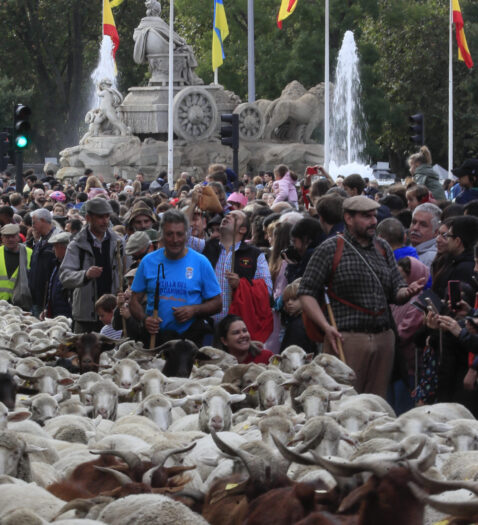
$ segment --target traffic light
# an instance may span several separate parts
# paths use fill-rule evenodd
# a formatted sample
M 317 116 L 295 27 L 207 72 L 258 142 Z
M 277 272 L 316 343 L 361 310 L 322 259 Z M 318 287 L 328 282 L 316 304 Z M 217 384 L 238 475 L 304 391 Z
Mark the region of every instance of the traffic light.
M 220 134 L 221 136 L 221 144 L 226 145 L 234 149 L 239 149 L 239 114 L 221 114 L 221 121 L 225 122 L 230 124 L 228 125 L 221 126 Z
M 410 124 L 409 129 L 412 134 L 409 139 L 416 144 L 421 146 L 425 144 L 425 125 L 424 116 L 421 112 L 416 114 L 409 117 Z
M 14 110 L 14 144 L 16 150 L 22 150 L 28 147 L 31 141 L 30 134 L 31 125 L 30 124 L 29 119 L 31 115 L 31 110 L 29 107 L 22 104 L 16 104 Z
M 0 172 L 5 171 L 8 165 L 10 145 L 10 136 L 8 132 L 0 132 Z

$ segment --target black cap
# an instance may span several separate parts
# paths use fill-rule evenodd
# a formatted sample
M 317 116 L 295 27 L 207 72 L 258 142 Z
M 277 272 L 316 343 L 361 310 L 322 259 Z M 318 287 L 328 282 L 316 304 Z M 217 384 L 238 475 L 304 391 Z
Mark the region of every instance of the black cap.
M 457 177 L 468 175 L 478 175 L 478 159 L 466 159 L 460 167 L 452 170 L 452 173 Z

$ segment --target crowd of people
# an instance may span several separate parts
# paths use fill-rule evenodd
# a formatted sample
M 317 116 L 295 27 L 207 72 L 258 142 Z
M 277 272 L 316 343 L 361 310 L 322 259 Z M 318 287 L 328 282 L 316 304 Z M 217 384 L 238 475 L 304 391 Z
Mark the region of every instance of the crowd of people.
M 88 169 L 76 182 L 59 181 L 51 171 L 41 178 L 26 172 L 24 188 L 18 191 L 4 172 L 0 211 L 0 298 L 40 317 L 71 316 L 75 333 L 100 332 L 113 339 L 129 337 L 152 349 L 171 339 L 186 338 L 199 346 L 212 345 L 232 353 L 240 363 L 265 363 L 293 343 L 305 349 L 311 356 L 321 351 L 339 355 L 356 371 L 356 390 L 388 397 L 399 414 L 415 405 L 446 401 L 460 401 L 478 416 L 478 302 L 474 302 L 478 283 L 478 160 L 470 159 L 454 171 L 455 179 L 441 182 L 432 167 L 430 151 L 425 147 L 409 158 L 410 177 L 385 188 L 356 174 L 334 179 L 320 166 L 308 167 L 301 177 L 282 164 L 270 172 L 239 176 L 222 164 L 209 165 L 204 181 L 182 172 L 171 189 L 164 171 L 149 183 L 140 171 L 133 182 L 117 176 L 112 183 Z

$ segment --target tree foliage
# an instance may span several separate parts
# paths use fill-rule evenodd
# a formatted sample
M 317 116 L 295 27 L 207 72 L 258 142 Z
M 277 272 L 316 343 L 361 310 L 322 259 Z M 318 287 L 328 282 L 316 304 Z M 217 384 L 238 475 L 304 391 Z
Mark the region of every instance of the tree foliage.
M 395 168 L 403 168 L 403 161 L 411 149 L 408 139 L 407 116 L 420 111 L 425 114 L 427 139 L 435 160 L 446 166 L 447 148 L 448 67 L 448 0 L 330 0 L 330 20 L 331 72 L 346 29 L 354 30 L 360 52 L 364 111 L 368 125 L 368 154 L 372 160 L 392 159 Z M 96 65 L 101 37 L 101 16 L 102 0 L 1 0 L 0 5 L 0 27 L 3 37 L 0 41 L 2 64 L 0 71 L 0 126 L 10 126 L 13 102 L 29 103 L 33 110 L 34 143 L 40 158 L 48 154 L 56 156 L 60 149 L 77 143 L 79 126 L 86 112 L 91 91 L 90 75 Z M 294 14 L 284 21 L 282 31 L 277 28 L 276 19 L 281 0 L 256 0 L 254 9 L 256 98 L 276 98 L 289 81 L 296 79 L 309 88 L 324 79 L 324 0 L 300 0 Z M 456 60 L 456 44 L 454 44 L 455 106 L 455 156 L 457 163 L 472 150 L 478 151 L 478 81 L 475 74 Z M 211 55 L 213 0 L 175 0 L 175 30 L 193 46 L 199 63 L 197 72 L 207 83 L 212 82 Z M 247 0 L 223 0 L 231 34 L 225 42 L 226 61 L 219 71 L 219 82 L 247 100 Z M 144 85 L 148 78 L 148 66 L 135 64 L 132 58 L 134 29 L 145 14 L 143 0 L 125 0 L 114 12 L 121 43 L 117 55 L 119 89 L 125 94 L 130 86 Z M 469 0 L 461 0 L 466 33 L 472 55 L 478 63 L 478 4 Z M 162 17 L 169 22 L 169 1 L 164 1 Z

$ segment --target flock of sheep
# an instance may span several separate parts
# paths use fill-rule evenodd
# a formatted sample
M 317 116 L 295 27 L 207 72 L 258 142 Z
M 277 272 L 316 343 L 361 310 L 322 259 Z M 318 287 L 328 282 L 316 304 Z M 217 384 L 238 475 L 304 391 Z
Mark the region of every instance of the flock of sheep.
M 76 374 L 56 365 L 59 347 L 83 354 L 66 318 L 41 321 L 0 300 L 0 525 L 30 525 L 51 523 L 91 525 L 96 524 L 268 524 L 404 524 L 433 523 L 450 514 L 458 523 L 473 523 L 478 513 L 478 422 L 464 406 L 452 403 L 418 407 L 398 417 L 385 399 L 371 394 L 357 394 L 353 388 L 354 372 L 333 356 L 322 354 L 315 357 L 292 345 L 266 365 L 238 364 L 231 355 L 211 347 L 197 348 L 188 341 L 173 341 L 153 352 L 130 340 L 98 353 L 98 360 Z M 184 375 L 184 362 L 190 370 L 189 377 L 174 377 L 175 366 Z M 92 341 L 104 342 L 98 335 Z

